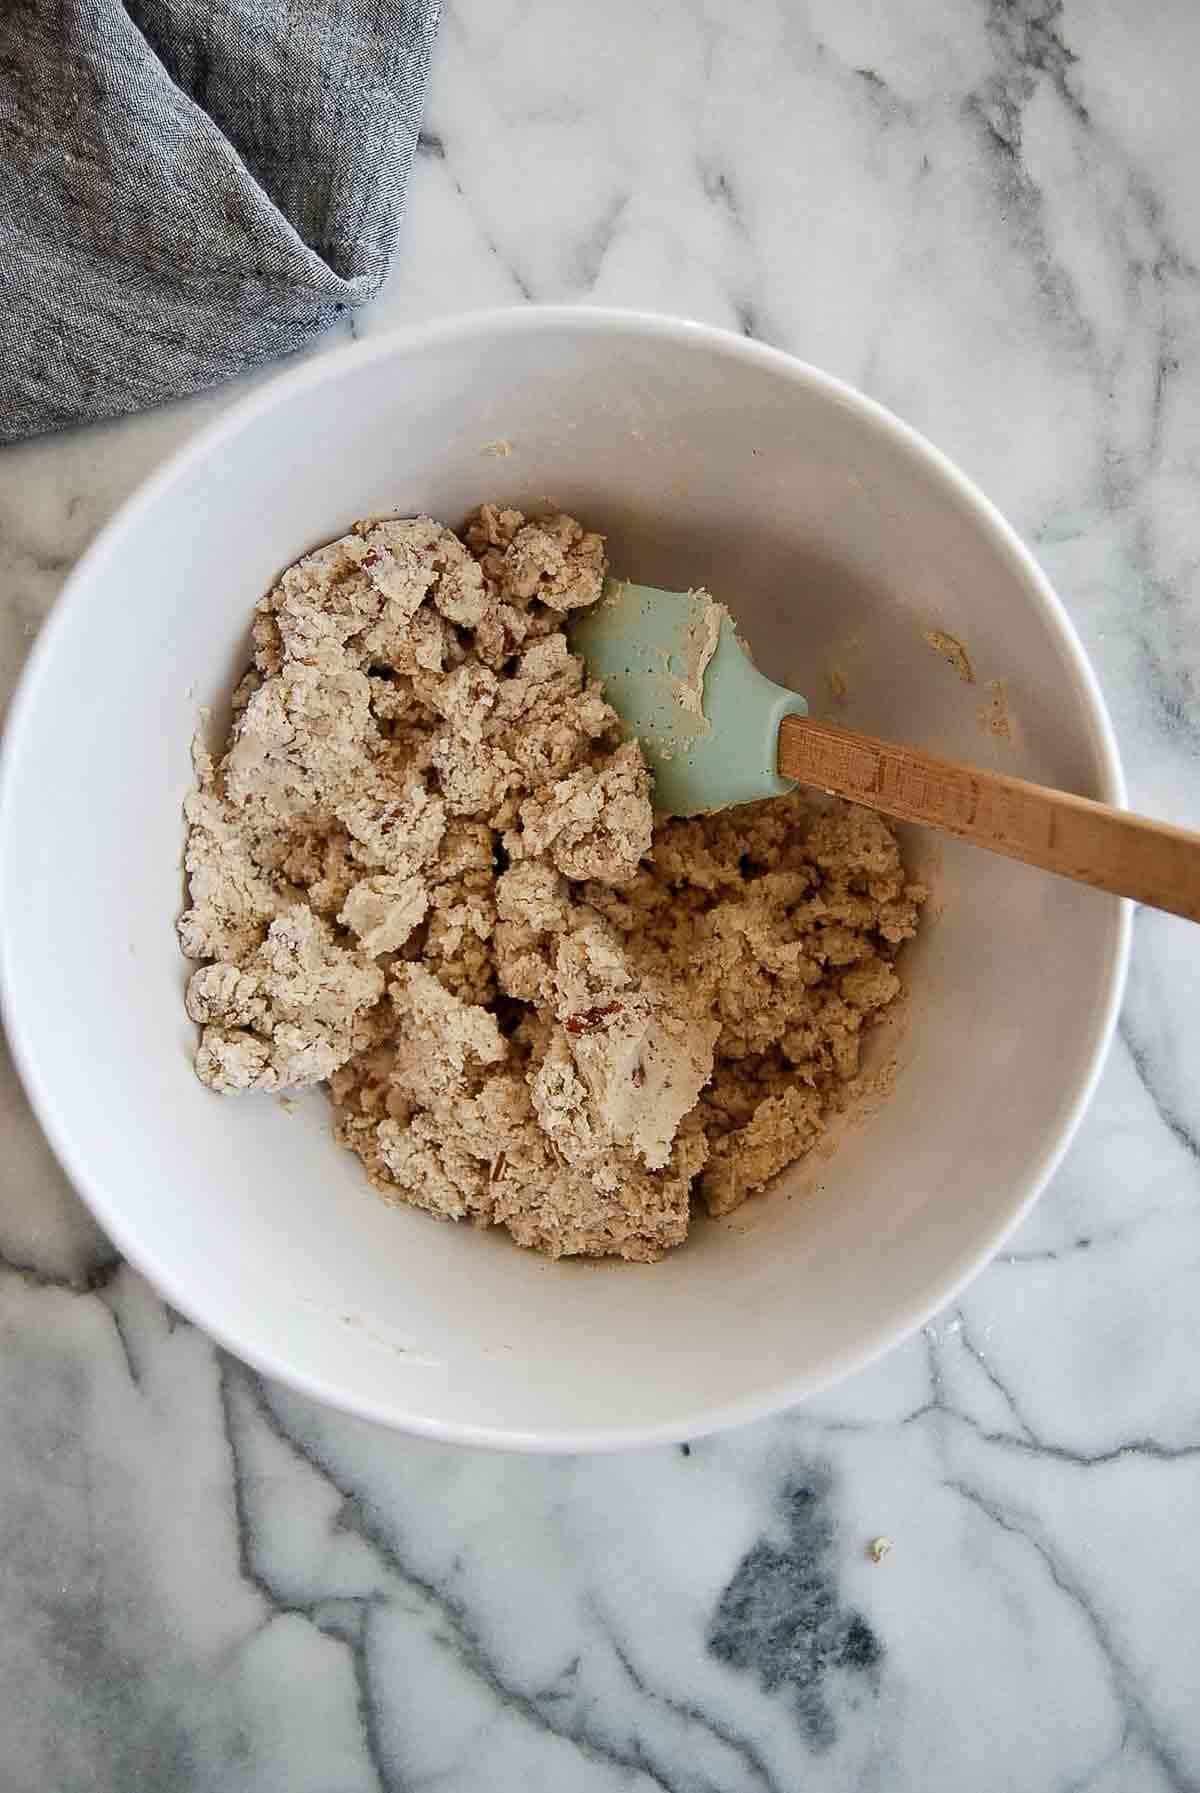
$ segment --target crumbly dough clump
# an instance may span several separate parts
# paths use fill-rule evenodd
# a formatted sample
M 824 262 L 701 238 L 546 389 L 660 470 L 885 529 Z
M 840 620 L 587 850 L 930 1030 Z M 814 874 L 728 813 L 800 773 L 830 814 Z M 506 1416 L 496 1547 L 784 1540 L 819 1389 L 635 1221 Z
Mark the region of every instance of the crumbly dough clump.
M 894 954 L 914 932 L 923 891 L 907 882 L 895 837 L 880 817 L 843 806 L 818 815 L 797 796 L 654 828 L 646 764 L 562 634 L 566 612 L 599 599 L 605 574 L 604 541 L 564 515 L 528 520 L 518 511 L 485 504 L 456 535 L 430 518 L 369 520 L 290 567 L 255 612 L 253 666 L 237 690 L 230 738 L 218 762 L 197 751 L 197 786 L 186 802 L 190 904 L 179 924 L 184 953 L 202 962 L 189 981 L 186 1007 L 202 1031 L 195 1069 L 214 1090 L 276 1090 L 326 1082 L 338 1132 L 384 1195 L 444 1217 L 505 1226 L 518 1242 L 544 1252 L 654 1260 L 686 1237 L 693 1196 L 723 1215 L 820 1140 L 830 1115 L 860 1090 L 860 1043 L 900 992 Z

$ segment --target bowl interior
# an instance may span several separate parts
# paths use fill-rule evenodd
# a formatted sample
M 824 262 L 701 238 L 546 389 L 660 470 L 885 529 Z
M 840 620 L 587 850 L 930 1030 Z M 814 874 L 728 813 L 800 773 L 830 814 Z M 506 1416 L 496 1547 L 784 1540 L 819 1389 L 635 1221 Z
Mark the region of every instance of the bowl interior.
M 482 498 L 564 507 L 608 534 L 614 569 L 666 587 L 705 583 L 732 606 L 766 671 L 852 724 L 1098 797 L 1118 795 L 1104 716 L 1073 638 L 1026 555 L 967 486 L 895 422 L 798 364 L 709 331 L 600 313 L 521 313 L 460 324 L 317 361 L 231 412 L 134 500 L 83 563 L 40 644 L 12 720 L 0 838 L 7 1015 L 26 1080 L 58 1152 L 106 1227 L 177 1305 L 260 1366 L 355 1411 L 442 1435 L 553 1448 L 685 1435 L 795 1399 L 869 1357 L 916 1324 L 993 1248 L 1042 1181 L 1069 1129 L 1103 1046 L 1120 972 L 1125 917 L 1116 901 L 967 849 L 912 836 L 909 851 L 937 892 L 923 936 L 905 958 L 911 997 L 889 1043 L 900 1067 L 893 1096 L 825 1158 L 801 1166 L 726 1222 L 699 1224 L 686 1247 L 659 1267 L 541 1262 L 506 1241 L 384 1206 L 330 1136 L 326 1099 L 217 1098 L 196 1083 L 174 924 L 182 899 L 180 803 L 190 782 L 189 744 L 203 705 L 220 709 L 247 659 L 248 617 L 281 567 L 366 513 L 426 511 L 453 523 Z M 979 679 L 966 685 L 923 638 L 940 628 L 964 641 Z

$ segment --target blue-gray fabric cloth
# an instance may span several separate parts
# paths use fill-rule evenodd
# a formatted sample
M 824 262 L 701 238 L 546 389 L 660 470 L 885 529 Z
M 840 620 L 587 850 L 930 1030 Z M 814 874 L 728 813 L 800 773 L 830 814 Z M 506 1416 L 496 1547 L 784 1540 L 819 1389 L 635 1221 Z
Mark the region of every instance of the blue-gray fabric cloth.
M 287 354 L 379 289 L 393 249 L 416 141 L 438 0 L 21 0 L 0 0 L 0 442 L 135 410 L 216 384 L 256 363 Z

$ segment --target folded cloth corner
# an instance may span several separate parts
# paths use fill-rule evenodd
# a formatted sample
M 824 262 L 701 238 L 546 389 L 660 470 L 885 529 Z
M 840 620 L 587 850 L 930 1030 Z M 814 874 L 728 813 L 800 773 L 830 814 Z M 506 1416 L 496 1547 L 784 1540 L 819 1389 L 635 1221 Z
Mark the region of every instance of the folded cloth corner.
M 439 0 L 3 0 L 0 4 L 0 442 L 136 410 L 217 384 L 255 364 L 287 354 L 379 290 L 393 250 L 417 136 Z

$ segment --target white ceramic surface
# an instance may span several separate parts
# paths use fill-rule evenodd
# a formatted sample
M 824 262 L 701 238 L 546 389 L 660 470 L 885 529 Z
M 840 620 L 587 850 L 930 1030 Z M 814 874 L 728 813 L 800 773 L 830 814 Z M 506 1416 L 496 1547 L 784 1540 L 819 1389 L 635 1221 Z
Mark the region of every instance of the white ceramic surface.
M 899 1040 L 895 1095 L 826 1162 L 801 1168 L 725 1223 L 698 1225 L 686 1248 L 657 1268 L 542 1263 L 506 1241 L 382 1206 L 331 1138 L 319 1093 L 288 1112 L 274 1098 L 217 1099 L 195 1082 L 175 934 L 189 742 L 201 705 L 220 706 L 244 660 L 252 604 L 282 565 L 367 512 L 428 510 L 452 521 L 485 496 L 567 507 L 607 533 L 615 567 L 662 586 L 704 582 L 732 604 L 766 671 L 807 691 L 819 711 L 835 671 L 845 683 L 847 721 L 1115 802 L 1121 777 L 1100 698 L 1067 619 L 1017 538 L 947 462 L 895 419 L 833 380 L 761 346 L 701 327 L 629 314 L 548 309 L 485 314 L 379 340 L 320 359 L 261 390 L 199 437 L 123 510 L 80 564 L 37 647 L 10 720 L 0 816 L 6 1016 L 25 1081 L 59 1155 L 107 1230 L 172 1301 L 255 1365 L 348 1410 L 440 1437 L 534 1448 L 587 1448 L 691 1435 L 788 1404 L 864 1362 L 925 1319 L 997 1247 L 1056 1164 L 1098 1071 L 1122 981 L 1128 917 L 1118 902 L 951 844 L 911 843 L 936 885 L 935 912 L 906 965 L 914 994 Z M 947 628 L 967 643 L 981 680 L 1002 680 L 1012 737 L 985 730 L 986 684 L 964 686 L 922 640 L 929 628 Z

